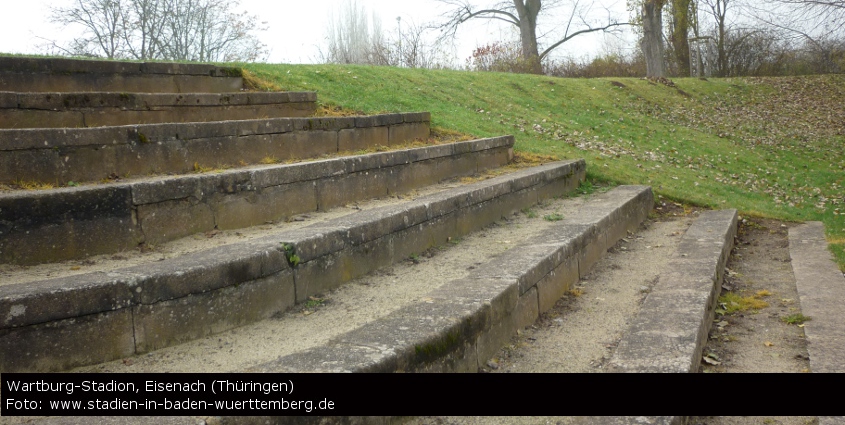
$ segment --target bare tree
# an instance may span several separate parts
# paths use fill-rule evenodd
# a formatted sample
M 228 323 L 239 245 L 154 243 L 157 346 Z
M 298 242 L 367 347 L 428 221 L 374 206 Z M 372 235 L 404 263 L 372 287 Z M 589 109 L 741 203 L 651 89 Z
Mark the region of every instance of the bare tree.
M 239 0 L 74 0 L 70 6 L 53 8 L 53 21 L 65 25 L 80 25 L 83 29 L 83 36 L 71 41 L 70 46 L 62 48 L 55 41 L 53 45 L 70 54 L 82 54 L 112 58 L 151 59 L 205 61 L 255 61 L 265 53 L 265 47 L 254 33 L 265 29 L 253 15 L 232 12 L 239 6 Z
M 128 55 L 134 59 L 143 60 L 156 58 L 159 52 L 160 42 L 163 38 L 163 33 L 166 20 L 160 18 L 165 15 L 164 0 L 135 0 L 130 2 L 128 13 L 123 14 L 123 28 L 122 35 L 124 39 Z
M 369 16 L 365 7 L 352 0 L 348 0 L 345 6 L 340 9 L 340 14 L 331 16 L 327 32 L 327 43 L 325 52 L 321 51 L 322 61 L 329 63 L 361 64 L 395 66 L 418 68 L 444 68 L 449 66 L 447 55 L 436 40 L 432 42 L 427 34 L 435 29 L 429 25 L 419 25 L 413 22 L 407 23 L 403 26 L 401 17 L 397 18 L 396 33 L 384 32 L 381 21 L 375 13 Z
M 71 6 L 64 8 L 57 8 L 53 10 L 52 21 L 66 25 L 71 24 L 80 24 L 83 28 L 83 36 L 74 40 L 67 49 L 61 49 L 68 53 L 73 54 L 92 55 L 99 53 L 110 59 L 118 57 L 124 48 L 125 39 L 122 35 L 124 28 L 124 0 L 74 0 Z
M 617 26 L 629 25 L 629 23 L 607 19 L 603 24 L 593 25 L 584 17 L 585 7 L 588 9 L 591 4 L 586 6 L 580 4 L 580 0 L 574 0 L 567 19 L 553 27 L 563 29 L 563 35 L 540 51 L 538 43 L 538 20 L 549 7 L 544 7 L 541 0 L 523 0 L 501 1 L 495 4 L 484 6 L 476 6 L 468 0 L 439 0 L 450 6 L 450 11 L 445 15 L 447 20 L 441 27 L 452 36 L 460 25 L 472 19 L 489 19 L 502 21 L 515 26 L 519 30 L 523 59 L 526 63 L 526 69 L 533 73 L 542 73 L 542 60 L 555 49 L 576 36 L 597 31 L 607 31 Z M 573 26 L 580 28 L 576 30 Z
M 356 64 L 389 64 L 389 58 L 384 55 L 384 37 L 381 31 L 381 23 L 377 16 L 373 15 L 372 20 L 368 18 L 366 8 L 355 0 L 348 0 L 338 16 L 332 16 L 327 31 L 328 46 L 324 61 L 331 63 Z
M 788 18 L 781 20 L 787 23 L 786 27 L 793 29 L 800 27 L 808 33 L 820 33 L 826 35 L 842 31 L 845 27 L 845 0 L 776 0 L 775 3 L 783 7 L 777 9 L 767 8 L 773 12 Z

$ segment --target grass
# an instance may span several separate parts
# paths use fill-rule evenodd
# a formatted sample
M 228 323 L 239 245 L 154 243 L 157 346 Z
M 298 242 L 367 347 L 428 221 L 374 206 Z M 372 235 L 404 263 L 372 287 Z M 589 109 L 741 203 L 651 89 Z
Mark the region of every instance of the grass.
M 562 214 L 558 213 L 551 213 L 553 214 L 544 215 L 544 217 L 543 217 L 546 221 L 550 221 L 553 222 L 563 220 L 564 216 Z
M 527 216 L 527 218 L 535 218 L 538 216 L 536 212 L 532 209 L 527 207 L 521 210 L 521 212 Z
M 327 302 L 326 301 L 325 299 L 312 296 L 310 296 L 308 300 L 305 303 L 304 307 L 307 309 L 314 309 L 323 305 Z
M 793 325 L 800 325 L 807 321 L 812 320 L 811 318 L 800 313 L 795 313 L 797 314 L 792 314 L 787 316 L 781 317 L 781 321 L 788 324 Z
M 22 180 L 14 181 L 14 186 L 24 190 L 47 190 L 52 189 L 56 187 L 54 184 L 45 182 L 27 181 Z
M 771 295 L 768 291 L 761 291 L 756 294 L 744 297 L 734 292 L 728 292 L 718 298 L 720 308 L 717 309 L 717 313 L 724 314 L 732 314 L 736 312 L 741 312 L 750 311 L 755 312 L 764 308 L 769 307 L 769 304 L 760 298 Z
M 845 136 L 841 131 L 841 118 L 845 113 L 845 75 L 771 78 L 675 79 L 676 88 L 632 78 L 613 78 L 625 84 L 624 88 L 613 86 L 610 79 L 564 79 L 543 76 L 344 65 L 243 64 L 252 79 L 281 90 L 315 90 L 324 108 L 376 113 L 408 111 L 431 111 L 433 127 L 480 138 L 514 133 L 517 153 L 553 158 L 585 158 L 589 180 L 596 183 L 651 185 L 656 193 L 676 202 L 710 208 L 736 208 L 744 215 L 794 221 L 823 220 L 829 240 L 845 239 L 845 220 L 841 217 L 845 179 Z M 831 250 L 845 271 L 845 243 L 833 244 Z

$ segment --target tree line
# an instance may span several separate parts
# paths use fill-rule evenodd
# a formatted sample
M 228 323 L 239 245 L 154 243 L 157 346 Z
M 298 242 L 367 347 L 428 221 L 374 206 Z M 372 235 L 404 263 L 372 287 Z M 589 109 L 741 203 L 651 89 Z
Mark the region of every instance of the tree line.
M 337 7 L 325 31 L 326 41 L 318 54 L 323 62 L 434 68 L 456 68 L 447 42 L 454 39 L 459 28 L 470 21 L 485 20 L 506 23 L 517 36 L 512 40 L 492 40 L 476 49 L 463 67 L 470 70 L 539 73 L 562 76 L 706 76 L 773 75 L 842 72 L 845 67 L 845 0 L 716 0 L 628 0 L 629 16 L 615 16 L 595 0 L 426 0 L 446 9 L 439 22 L 420 24 L 397 19 L 394 31 L 385 31 L 378 16 L 369 14 L 356 0 L 346 0 Z M 52 49 L 67 54 L 121 59 L 209 61 L 257 61 L 267 53 L 257 34 L 267 27 L 245 12 L 237 12 L 239 0 L 71 0 L 70 6 L 53 8 L 52 19 L 59 24 L 82 26 L 84 33 L 67 44 L 52 43 Z M 561 59 L 550 54 L 577 37 L 592 33 L 613 33 L 627 27 L 636 29 L 640 42 L 634 53 L 608 52 L 592 60 Z
M 476 48 L 465 64 L 466 70 L 535 73 L 572 77 L 631 76 L 703 76 L 776 75 L 843 72 L 845 68 L 845 0 L 772 0 L 762 4 L 757 0 L 627 0 L 631 16 L 597 18 L 591 11 L 602 8 L 595 0 L 508 0 L 495 2 L 479 0 L 429 0 L 448 7 L 441 22 L 428 25 L 423 31 L 440 33 L 430 44 L 415 45 L 415 51 L 441 50 L 437 42 L 454 38 L 459 27 L 471 20 L 490 20 L 508 23 L 519 36 L 514 40 L 493 40 Z M 334 63 L 360 63 L 381 65 L 428 66 L 424 64 L 391 62 L 378 53 L 399 45 L 403 34 L 400 28 L 398 37 L 383 37 L 376 17 L 372 18 L 369 32 L 360 29 L 356 32 L 365 36 L 351 37 L 346 30 L 351 22 L 367 24 L 367 12 L 353 0 L 347 0 L 347 7 L 333 22 L 329 31 L 329 54 L 323 56 L 324 61 Z M 639 35 L 639 47 L 632 55 L 613 51 L 591 60 L 552 58 L 551 52 L 575 38 L 593 32 L 614 33 L 624 27 L 635 28 Z M 367 54 L 355 56 L 347 53 L 353 49 Z
M 253 61 L 261 59 L 266 53 L 266 47 L 256 35 L 262 28 L 256 17 L 245 12 L 235 12 L 239 4 L 238 0 L 72 0 L 68 6 L 52 8 L 52 21 L 64 25 L 76 25 L 83 28 L 83 33 L 66 44 L 51 40 L 49 47 L 52 51 L 75 56 L 103 57 L 113 59 L 200 61 L 222 62 L 227 61 Z

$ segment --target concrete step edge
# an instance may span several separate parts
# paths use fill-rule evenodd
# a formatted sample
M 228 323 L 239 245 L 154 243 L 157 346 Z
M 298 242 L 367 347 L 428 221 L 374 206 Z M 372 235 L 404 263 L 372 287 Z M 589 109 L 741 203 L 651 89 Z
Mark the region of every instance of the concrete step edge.
M 336 131 L 347 129 L 377 127 L 409 123 L 430 123 L 430 114 L 418 112 L 405 112 L 362 116 L 338 117 L 289 117 L 211 121 L 207 122 L 175 122 L 110 126 L 90 128 L 48 128 L 0 129 L 0 137 L 4 142 L 0 151 L 28 150 L 35 149 L 51 150 L 71 147 L 104 146 L 145 143 L 155 144 L 175 140 L 183 140 L 206 139 L 216 137 L 266 135 L 308 130 Z M 139 140 L 139 134 L 144 134 L 144 141 Z
M 215 173 L 141 180 L 129 183 L 0 193 L 0 262 L 16 264 L 41 264 L 136 248 L 140 243 L 157 244 L 205 231 L 248 227 L 312 211 L 325 210 L 360 200 L 401 193 L 452 178 L 470 175 L 506 165 L 512 157 L 513 136 L 499 137 L 300 163 L 231 170 Z
M 89 182 L 118 177 L 193 172 L 198 168 L 224 168 L 260 163 L 312 158 L 344 152 L 353 152 L 383 146 L 394 146 L 418 140 L 427 140 L 430 135 L 430 115 L 426 113 L 400 113 L 363 117 L 280 118 L 253 120 L 152 124 L 87 128 L 38 129 L 0 129 L 0 183 L 39 182 L 60 186 L 73 182 Z
M 0 332 L 0 371 L 54 371 L 138 354 L 266 318 L 290 307 L 310 294 L 332 288 L 350 279 L 409 256 L 409 249 L 418 252 L 482 227 L 504 215 L 534 204 L 539 200 L 573 191 L 585 177 L 585 163 L 581 160 L 545 165 L 494 178 L 407 203 L 406 207 L 367 211 L 356 220 L 342 219 L 335 223 L 319 223 L 306 230 L 274 235 L 247 243 L 236 244 L 157 263 L 153 271 L 148 266 L 0 287 L 0 317 L 4 318 Z M 311 247 L 312 259 L 296 263 L 288 247 L 304 254 L 307 244 L 325 247 L 321 255 Z M 404 226 L 398 224 L 413 216 L 423 220 Z M 99 340 L 94 348 L 86 342 Z M 362 257 L 364 250 L 371 257 Z
M 81 109 L 120 108 L 127 110 L 144 110 L 158 106 L 215 106 L 248 105 L 295 102 L 314 102 L 318 99 L 316 92 L 248 92 L 226 93 L 143 93 L 121 92 L 24 92 L 0 91 L 0 109 L 26 109 L 56 111 Z
M 475 372 L 506 343 L 521 328 L 534 322 L 540 313 L 549 307 L 575 283 L 606 250 L 610 241 L 614 243 L 646 218 L 653 205 L 653 196 L 650 188 L 641 186 L 622 186 L 598 196 L 587 204 L 599 203 L 600 207 L 590 207 L 593 221 L 572 223 L 564 219 L 556 231 L 536 240 L 510 249 L 486 262 L 466 278 L 454 281 L 430 293 L 427 301 L 410 305 L 332 340 L 325 345 L 283 357 L 252 368 L 247 372 Z
M 213 93 L 117 93 L 113 92 L 35 93 L 0 92 L 0 128 L 11 129 L 40 128 L 81 128 L 158 123 L 187 122 L 204 122 L 261 118 L 304 117 L 313 115 L 316 110 L 316 92 L 261 92 Z
M 237 92 L 243 89 L 243 77 L 240 69 L 223 67 L 207 64 L 192 63 L 134 62 L 56 58 L 9 57 L 4 55 L 0 60 L 0 91 L 12 90 L 33 92 L 82 91 L 171 92 Z
M 845 277 L 833 260 L 824 233 L 824 224 L 820 222 L 809 222 L 789 229 L 789 247 L 792 268 L 795 276 L 799 298 L 801 313 L 811 319 L 803 324 L 810 358 L 810 368 L 813 373 L 845 373 L 845 364 L 842 360 L 845 355 L 845 313 L 842 309 L 842 305 L 845 300 Z
M 4 56 L 0 58 L 0 71 L 7 72 L 36 73 L 104 73 L 127 74 L 176 74 L 210 76 L 230 76 L 238 71 L 236 68 L 215 66 L 211 64 L 197 63 L 155 62 L 144 62 L 67 58 Z
M 682 237 L 675 256 L 661 273 L 658 282 L 646 298 L 639 313 L 618 345 L 606 369 L 610 372 L 624 372 L 657 373 L 661 372 L 690 373 L 697 371 L 701 360 L 703 346 L 707 339 L 721 287 L 725 265 L 732 249 L 737 227 L 737 210 L 704 211 Z

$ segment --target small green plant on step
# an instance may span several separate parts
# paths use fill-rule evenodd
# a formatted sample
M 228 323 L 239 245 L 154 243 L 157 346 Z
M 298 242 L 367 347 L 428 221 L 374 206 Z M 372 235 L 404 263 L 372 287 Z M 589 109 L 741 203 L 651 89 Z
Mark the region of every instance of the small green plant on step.
M 584 180 L 579 186 L 576 192 L 582 195 L 587 195 L 591 194 L 595 192 L 596 188 L 592 183 L 590 180 Z
M 543 218 L 548 221 L 553 222 L 563 220 L 564 216 L 561 214 L 556 212 L 556 213 L 545 215 Z
M 800 313 L 797 313 L 781 317 L 781 321 L 787 324 L 794 325 L 803 325 L 804 322 L 812 320 L 811 318 Z
M 286 243 L 282 243 L 282 246 L 285 253 L 286 258 L 288 262 L 291 267 L 295 267 L 299 264 L 301 260 L 299 256 L 295 252 L 295 247 L 291 244 Z
M 314 309 L 326 303 L 326 299 L 313 296 L 310 296 L 308 300 L 305 303 L 305 308 L 310 309 Z
M 537 212 L 530 208 L 525 207 L 520 211 L 527 216 L 529 218 L 536 218 L 537 216 Z

